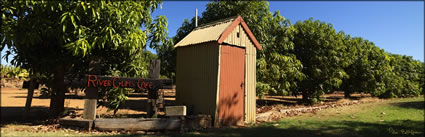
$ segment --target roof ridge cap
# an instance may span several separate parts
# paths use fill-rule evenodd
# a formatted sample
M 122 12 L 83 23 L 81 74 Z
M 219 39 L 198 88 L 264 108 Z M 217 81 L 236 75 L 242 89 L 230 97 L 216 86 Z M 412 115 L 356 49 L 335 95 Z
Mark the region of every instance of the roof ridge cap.
M 231 16 L 233 17 L 229 17 L 217 20 L 210 22 L 200 25 L 197 27 L 192 30 L 197 30 L 206 28 L 217 25 L 233 21 L 239 16 Z

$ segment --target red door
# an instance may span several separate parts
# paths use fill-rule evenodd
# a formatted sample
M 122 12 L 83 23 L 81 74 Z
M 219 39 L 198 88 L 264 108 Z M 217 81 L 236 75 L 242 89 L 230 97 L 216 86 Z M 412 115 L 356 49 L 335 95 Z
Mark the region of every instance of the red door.
M 221 49 L 220 71 L 219 102 L 219 109 L 218 107 L 219 115 L 219 119 L 221 124 L 226 125 L 234 125 L 239 123 L 243 121 L 244 113 L 244 103 L 245 71 L 245 49 L 243 48 L 224 45 Z

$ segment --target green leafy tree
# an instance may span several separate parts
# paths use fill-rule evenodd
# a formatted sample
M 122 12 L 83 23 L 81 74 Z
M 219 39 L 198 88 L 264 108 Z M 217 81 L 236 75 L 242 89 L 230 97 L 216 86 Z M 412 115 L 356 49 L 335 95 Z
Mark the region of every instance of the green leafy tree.
M 13 78 L 24 79 L 24 80 L 29 77 L 29 72 L 25 69 L 19 68 L 21 67 L 17 67 L 6 65 L 0 65 L 0 70 L 1 68 L 0 75 L 1 73 L 1 78 Z
M 403 97 L 418 96 L 421 92 L 421 75 L 423 71 L 422 67 L 423 63 L 412 59 L 412 57 L 393 54 L 388 53 L 373 44 L 373 43 L 358 37 L 356 38 L 351 38 L 351 36 L 347 36 L 344 42 L 347 47 L 345 51 L 350 58 L 349 65 L 344 69 L 350 77 L 343 80 L 342 89 L 345 93 L 345 97 L 349 97 L 353 93 L 369 93 L 373 96 L 376 96 L 384 98 Z
M 345 52 L 350 59 L 349 61 L 346 61 L 350 64 L 344 68 L 346 72 L 349 76 L 349 78 L 344 79 L 341 88 L 344 92 L 346 98 L 349 98 L 351 93 L 369 93 L 375 96 L 382 94 L 386 90 L 385 85 L 385 80 L 388 77 L 391 70 L 391 67 L 389 63 L 390 59 L 388 55 L 381 49 L 376 46 L 371 42 L 363 39 L 359 37 L 351 38 L 351 36 L 347 36 L 344 42 L 347 47 Z
M 16 55 L 12 61 L 12 64 L 29 70 L 29 68 L 35 72 L 41 73 L 47 76 L 51 76 L 52 93 L 50 107 L 50 114 L 56 116 L 60 114 L 64 109 L 64 101 L 66 86 L 64 82 L 65 75 L 70 74 L 87 74 L 88 61 L 95 59 L 101 59 L 102 73 L 106 73 L 110 70 L 117 69 L 123 71 L 132 63 L 132 56 L 140 54 L 149 42 L 150 46 L 165 40 L 167 22 L 165 17 L 161 16 L 154 19 L 151 16 L 151 12 L 157 8 L 161 1 L 118 1 L 114 2 L 106 1 L 95 1 L 91 2 L 79 1 L 2 1 L 1 50 L 6 46 L 8 47 L 7 55 L 15 52 Z M 73 75 L 66 77 L 77 77 Z
M 293 53 L 294 47 L 293 38 L 294 40 L 295 28 L 290 24 L 289 20 L 285 20 L 278 11 L 273 14 L 273 16 L 268 18 L 270 23 L 266 28 L 269 36 L 263 43 L 263 51 L 258 52 L 257 69 L 257 77 L 259 81 L 257 84 L 257 94 L 260 98 L 261 96 L 266 93 L 273 95 L 298 95 L 297 88 L 297 83 L 305 78 L 305 76 L 301 71 L 303 67 L 300 61 L 296 57 Z
M 412 59 L 412 57 L 403 55 L 403 56 L 395 54 L 390 54 L 391 58 L 390 59 L 390 64 L 392 68 L 392 70 L 389 77 L 386 82 L 387 86 L 385 93 L 384 93 L 378 96 L 386 98 L 401 97 L 407 97 L 416 96 L 420 95 L 421 91 L 420 84 L 421 80 L 420 76 L 422 65 L 421 67 L 421 62 Z
M 314 20 L 311 18 L 303 22 L 299 21 L 294 26 L 296 29 L 296 33 L 294 37 L 295 51 L 295 55 L 301 62 L 303 66 L 302 72 L 307 76 L 299 85 L 299 89 L 303 95 L 303 99 L 305 102 L 316 103 L 321 95 L 332 91 L 341 85 L 343 79 L 348 76 L 343 69 L 343 67 L 348 65 L 345 58 L 345 47 L 343 42 L 344 38 L 344 34 L 341 32 L 337 33 L 331 24 Z
M 161 67 L 160 69 L 161 75 L 172 79 L 173 79 L 174 82 L 176 80 L 175 76 L 176 68 L 176 54 L 177 54 L 175 49 L 174 46 L 173 38 L 167 38 L 166 42 L 156 48 L 156 50 L 158 58 L 159 59 L 161 60 Z
M 424 62 L 420 62 L 418 61 L 417 63 L 421 64 L 417 66 L 421 68 L 419 68 L 417 69 L 420 77 L 420 81 L 419 84 L 420 82 L 419 88 L 420 86 L 420 91 L 421 93 L 419 94 L 424 95 L 425 93 L 425 64 Z
M 400 71 L 400 67 L 398 63 L 401 63 L 399 59 L 397 57 L 393 56 L 389 56 L 389 63 L 391 67 L 390 71 L 389 72 L 384 74 L 386 76 L 384 80 L 385 84 L 385 91 L 381 93 L 377 94 L 373 94 L 371 95 L 377 96 L 381 98 L 391 98 L 398 97 L 402 92 L 403 85 L 406 81 L 405 80 L 400 74 L 399 69 Z

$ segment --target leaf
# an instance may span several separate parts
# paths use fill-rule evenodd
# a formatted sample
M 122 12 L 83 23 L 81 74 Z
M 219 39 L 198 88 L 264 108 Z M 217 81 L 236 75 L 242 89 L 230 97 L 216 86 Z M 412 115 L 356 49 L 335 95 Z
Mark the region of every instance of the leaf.
M 86 9 L 85 2 L 82 2 L 80 3 L 83 8 L 84 11 L 86 11 Z
M 63 32 L 66 32 L 66 25 L 62 25 L 63 27 Z
M 71 19 L 71 21 L 75 29 L 77 28 L 77 26 L 76 22 L 74 18 L 74 15 L 69 14 Z
M 61 23 L 63 24 L 66 19 L 68 13 L 66 12 L 62 14 L 61 17 Z

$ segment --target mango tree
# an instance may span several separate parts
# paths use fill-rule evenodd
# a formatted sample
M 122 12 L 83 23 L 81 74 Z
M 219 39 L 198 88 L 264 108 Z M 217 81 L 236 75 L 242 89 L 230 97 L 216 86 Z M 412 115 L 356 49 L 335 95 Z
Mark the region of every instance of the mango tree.
M 94 1 L 90 2 L 80 1 L 2 1 L 1 49 L 8 47 L 8 54 L 15 53 L 12 64 L 23 68 L 30 69 L 34 71 L 51 77 L 51 81 L 52 93 L 49 114 L 53 116 L 58 116 L 64 109 L 64 101 L 66 86 L 64 82 L 65 75 L 69 78 L 78 77 L 70 74 L 87 74 L 88 70 L 88 62 L 94 59 L 101 59 L 102 73 L 115 68 L 120 69 L 124 68 L 132 63 L 133 55 L 141 54 L 141 52 L 148 42 L 153 43 L 161 42 L 166 36 L 166 18 L 162 16 L 152 19 L 151 12 L 157 8 L 161 1 L 118 1 L 114 2 L 106 1 Z
M 386 79 L 386 91 L 378 96 L 386 98 L 401 97 L 407 97 L 416 96 L 420 95 L 421 91 L 420 82 L 421 82 L 420 73 L 423 72 L 421 65 L 422 63 L 418 61 L 412 59 L 412 57 L 403 55 L 403 56 L 395 54 L 389 54 L 390 56 L 390 63 L 392 70 L 388 79 Z
M 296 56 L 301 62 L 303 66 L 302 73 L 306 75 L 306 78 L 298 85 L 299 89 L 302 93 L 304 102 L 316 103 L 322 94 L 331 92 L 341 85 L 343 79 L 348 76 L 344 70 L 343 67 L 348 65 L 345 53 L 345 47 L 343 42 L 344 38 L 344 33 L 340 32 L 338 34 L 331 24 L 311 19 L 302 22 L 300 21 L 294 25 L 296 32 L 294 38 L 294 47 Z
M 348 61 L 349 65 L 344 68 L 349 77 L 344 79 L 340 89 L 344 91 L 346 98 L 349 98 L 351 93 L 369 93 L 375 96 L 382 94 L 386 89 L 385 80 L 389 75 L 391 71 L 391 67 L 389 63 L 390 59 L 386 52 L 374 45 L 374 43 L 359 37 L 352 38 L 349 34 L 344 41 L 345 45 L 347 46 L 346 50 L 347 56 L 351 59 Z

